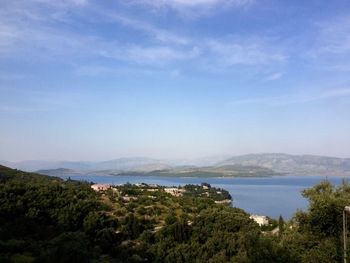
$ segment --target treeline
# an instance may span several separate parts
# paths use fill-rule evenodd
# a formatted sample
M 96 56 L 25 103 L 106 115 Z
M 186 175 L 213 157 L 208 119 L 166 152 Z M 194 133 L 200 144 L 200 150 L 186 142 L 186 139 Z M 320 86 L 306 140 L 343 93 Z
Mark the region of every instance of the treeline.
M 89 184 L 70 180 L 66 181 L 57 178 L 22 172 L 0 166 L 0 262 L 243 262 L 342 262 L 342 208 L 350 203 L 350 186 L 346 183 L 336 188 L 328 182 L 324 182 L 303 192 L 304 196 L 311 202 L 307 212 L 297 212 L 292 220 L 286 223 L 280 220 L 280 231 L 274 234 L 264 231 L 241 209 L 215 204 L 211 198 L 186 196 L 175 197 L 160 191 L 142 191 L 131 184 L 100 194 L 93 191 Z

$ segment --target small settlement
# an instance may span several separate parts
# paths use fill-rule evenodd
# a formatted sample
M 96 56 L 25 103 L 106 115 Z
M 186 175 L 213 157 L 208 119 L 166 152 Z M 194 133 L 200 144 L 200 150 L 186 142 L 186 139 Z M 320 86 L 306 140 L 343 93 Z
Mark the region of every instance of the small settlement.
M 231 197 L 227 191 L 223 189 L 212 188 L 209 184 L 205 183 L 198 185 L 189 185 L 174 187 L 165 187 L 153 184 L 147 184 L 142 183 L 133 185 L 139 189 L 137 190 L 152 192 L 163 191 L 175 197 L 189 196 L 192 197 L 204 197 L 212 199 L 216 204 L 230 205 L 232 201 Z M 94 184 L 90 187 L 97 192 L 101 192 L 101 193 L 105 192 L 110 189 L 114 191 L 114 192 L 118 192 L 118 186 L 115 186 L 107 184 Z M 126 201 L 129 201 L 136 198 L 131 196 L 127 193 L 120 193 L 121 197 Z
M 230 205 L 232 201 L 230 194 L 225 190 L 212 187 L 208 184 L 204 183 L 200 185 L 187 185 L 175 187 L 166 187 L 153 184 L 138 183 L 138 184 L 113 185 L 107 184 L 94 184 L 90 187 L 95 191 L 101 193 L 103 197 L 109 192 L 125 204 L 132 202 L 145 197 L 152 200 L 152 199 L 156 200 L 159 194 L 168 194 L 176 198 L 185 197 L 194 197 L 207 198 L 213 200 L 217 204 L 226 205 Z M 249 217 L 256 222 L 260 227 L 269 225 L 269 221 L 267 217 L 262 215 L 254 215 L 254 214 Z M 146 210 L 153 207 L 152 203 L 149 203 L 149 205 L 144 207 Z

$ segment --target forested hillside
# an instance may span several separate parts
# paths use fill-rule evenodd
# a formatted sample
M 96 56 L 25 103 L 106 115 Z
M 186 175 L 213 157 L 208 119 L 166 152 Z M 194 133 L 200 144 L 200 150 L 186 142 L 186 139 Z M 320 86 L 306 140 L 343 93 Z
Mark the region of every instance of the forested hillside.
M 310 209 L 305 212 L 298 212 L 291 222 L 285 223 L 280 219 L 280 233 L 264 232 L 243 210 L 215 203 L 214 199 L 205 195 L 194 186 L 187 187 L 193 192 L 179 196 L 174 196 L 163 191 L 152 191 L 133 185 L 125 185 L 99 193 L 92 190 L 90 184 L 70 180 L 66 181 L 57 178 L 23 172 L 0 166 L 0 262 L 319 262 L 340 262 L 342 258 L 341 223 L 342 207 L 350 202 L 350 186 L 345 184 L 335 190 L 327 181 L 303 192 L 310 201 Z

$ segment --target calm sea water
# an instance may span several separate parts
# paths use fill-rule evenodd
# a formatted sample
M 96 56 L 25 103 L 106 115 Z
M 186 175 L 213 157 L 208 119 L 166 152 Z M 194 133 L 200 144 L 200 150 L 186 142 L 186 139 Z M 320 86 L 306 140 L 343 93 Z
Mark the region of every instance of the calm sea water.
M 250 213 L 269 216 L 277 219 L 281 215 L 286 219 L 290 219 L 297 209 L 306 209 L 308 204 L 306 199 L 302 198 L 301 191 L 318 183 L 323 180 L 327 179 L 336 185 L 340 185 L 343 179 L 347 180 L 346 177 L 333 176 L 328 178 L 324 176 L 278 176 L 258 178 L 188 178 L 170 177 L 148 176 L 71 176 L 72 179 L 81 180 L 97 183 L 119 184 L 130 183 L 140 183 L 157 184 L 167 186 L 175 186 L 189 184 L 199 184 L 203 182 L 207 182 L 213 186 L 223 188 L 229 191 L 234 200 L 233 205 L 243 209 Z M 61 176 L 65 179 L 69 176 Z

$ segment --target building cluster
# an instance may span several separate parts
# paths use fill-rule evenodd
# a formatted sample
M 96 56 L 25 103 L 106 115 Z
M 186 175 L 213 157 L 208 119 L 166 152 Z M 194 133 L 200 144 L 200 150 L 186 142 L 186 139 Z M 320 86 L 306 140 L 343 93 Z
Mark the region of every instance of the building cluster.
M 226 199 L 219 201 L 215 201 L 216 204 L 222 204 L 226 205 L 231 204 L 232 201 L 228 199 Z
M 171 194 L 173 196 L 178 197 L 182 196 L 185 191 L 187 190 L 179 188 L 178 188 L 172 187 L 174 188 L 164 188 L 164 191 L 167 193 Z
M 137 186 L 141 188 L 141 191 L 148 191 L 152 192 L 159 191 L 163 189 L 164 189 L 165 192 L 170 194 L 173 196 L 177 197 L 181 197 L 186 190 L 181 188 L 174 187 L 170 187 L 162 188 L 157 185 L 136 184 L 135 184 Z M 107 184 L 94 184 L 90 186 L 92 187 L 91 188 L 97 192 L 102 192 L 106 191 L 111 188 L 111 185 Z M 142 188 L 145 187 L 147 188 Z
M 107 190 L 111 188 L 111 185 L 107 184 L 95 184 L 91 185 L 91 187 L 94 191 L 99 192 L 107 191 Z
M 179 187 L 162 187 L 158 185 L 153 184 L 147 185 L 149 184 L 140 183 L 142 184 L 135 184 L 139 189 L 140 191 L 155 192 L 159 191 L 163 191 L 175 197 L 180 197 L 184 195 L 187 191 L 192 191 L 190 190 Z M 113 186 L 108 184 L 94 184 L 90 187 L 95 191 L 101 193 L 103 193 L 110 189 L 111 189 L 115 192 L 119 193 L 118 195 L 121 197 L 124 202 L 130 202 L 131 200 L 135 200 L 138 198 L 131 196 L 127 194 L 123 195 L 123 193 L 118 190 L 117 186 Z M 210 190 L 210 185 L 205 184 L 201 184 L 200 188 L 203 188 L 204 192 L 199 193 L 198 196 L 201 196 L 210 197 L 208 190 Z M 215 203 L 219 204 L 228 205 L 231 203 L 231 199 L 224 199 L 226 200 L 215 201 Z M 154 199 L 155 197 L 151 195 L 148 195 L 148 197 Z M 216 192 L 218 194 L 222 194 L 221 190 Z M 198 187 L 193 190 L 198 191 Z
M 266 216 L 256 215 L 252 215 L 251 214 L 250 219 L 252 219 L 260 226 L 265 226 L 269 224 L 268 218 Z

